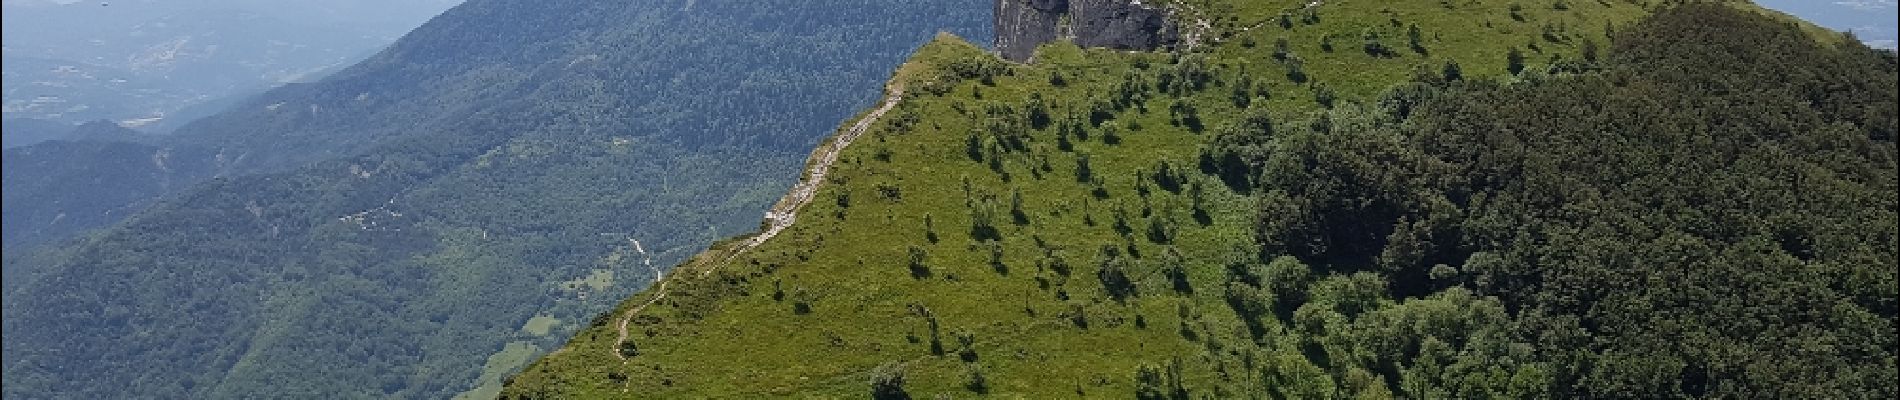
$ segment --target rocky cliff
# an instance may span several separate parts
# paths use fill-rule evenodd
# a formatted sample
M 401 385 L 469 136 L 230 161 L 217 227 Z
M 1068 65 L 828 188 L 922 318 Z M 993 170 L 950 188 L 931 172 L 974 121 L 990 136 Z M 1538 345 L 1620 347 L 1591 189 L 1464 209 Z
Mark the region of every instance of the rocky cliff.
M 1177 30 L 1164 9 L 1135 0 L 996 0 L 995 12 L 996 26 L 996 48 L 1005 59 L 1021 62 L 1030 60 L 1036 46 L 1061 38 L 1071 38 L 1078 46 L 1136 50 L 1150 50 L 1172 46 L 1180 40 Z

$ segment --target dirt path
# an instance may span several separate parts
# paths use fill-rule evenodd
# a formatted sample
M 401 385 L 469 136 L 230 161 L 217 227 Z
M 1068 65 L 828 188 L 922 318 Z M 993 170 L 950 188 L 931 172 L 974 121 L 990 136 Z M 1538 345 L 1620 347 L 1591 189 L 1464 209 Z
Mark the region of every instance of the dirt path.
M 893 86 L 882 105 L 860 120 L 848 130 L 840 135 L 827 146 L 821 148 L 819 155 L 812 164 L 804 180 L 797 185 L 768 212 L 765 217 L 769 224 L 768 228 L 734 248 L 720 263 L 722 265 L 741 254 L 764 243 L 795 223 L 800 209 L 810 203 L 844 149 L 863 134 L 886 113 L 899 104 L 903 98 L 903 88 Z M 702 271 L 702 276 L 712 274 L 718 266 Z
M 1187 33 L 1184 40 L 1187 48 L 1191 50 L 1202 44 L 1214 45 L 1226 41 L 1223 37 L 1212 34 L 1214 27 L 1205 17 L 1201 10 L 1185 3 L 1175 3 L 1174 6 L 1194 14 L 1194 23 L 1191 24 L 1195 31 Z M 1269 25 L 1276 20 L 1270 19 L 1256 23 L 1233 32 L 1226 36 L 1235 37 Z M 1324 0 L 1311 0 L 1303 6 L 1301 10 L 1309 10 L 1324 5 Z
M 700 276 L 708 276 L 739 255 L 764 243 L 794 224 L 800 209 L 812 201 L 817 191 L 825 181 L 832 166 L 839 158 L 843 150 L 860 137 L 885 114 L 896 107 L 903 99 L 903 87 L 892 85 L 882 104 L 819 150 L 806 173 L 804 179 L 766 213 L 767 228 L 727 251 L 725 256 L 702 271 Z M 620 317 L 617 325 L 618 337 L 608 351 L 618 359 L 627 361 L 619 349 L 629 337 L 628 326 L 632 319 L 646 308 L 664 299 L 668 293 L 668 288 L 673 279 L 661 279 L 656 270 L 656 287 L 652 289 L 654 295 L 645 302 L 631 308 Z M 645 255 L 638 242 L 634 241 L 635 249 Z M 651 268 L 651 258 L 647 257 L 647 263 Z
M 628 336 L 628 324 L 634 314 L 664 297 L 668 281 L 663 279 L 663 273 L 653 266 L 651 254 L 646 252 L 640 242 L 636 239 L 629 239 L 635 250 L 643 256 L 643 263 L 654 274 L 655 288 L 657 295 L 646 303 L 637 306 L 621 318 L 617 327 L 618 335 L 613 348 L 609 349 L 612 354 L 621 360 L 625 360 L 619 349 L 620 345 L 625 342 Z

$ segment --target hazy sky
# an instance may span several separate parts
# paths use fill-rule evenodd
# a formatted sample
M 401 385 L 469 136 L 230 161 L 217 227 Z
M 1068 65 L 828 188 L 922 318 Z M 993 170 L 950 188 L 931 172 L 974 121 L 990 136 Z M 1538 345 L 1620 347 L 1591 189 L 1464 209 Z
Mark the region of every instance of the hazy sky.
M 129 124 L 159 124 L 185 108 L 207 101 L 246 95 L 277 84 L 310 80 L 359 61 L 461 0 L 1 0 L 0 55 L 6 58 L 1 98 L 5 118 L 34 118 L 73 123 L 103 118 Z
M 1900 11 L 1900 0 L 1755 0 L 1759 4 L 1785 12 L 1836 30 L 1851 31 L 1866 42 L 1877 47 L 1894 48 L 1900 36 L 1900 22 L 1896 22 Z

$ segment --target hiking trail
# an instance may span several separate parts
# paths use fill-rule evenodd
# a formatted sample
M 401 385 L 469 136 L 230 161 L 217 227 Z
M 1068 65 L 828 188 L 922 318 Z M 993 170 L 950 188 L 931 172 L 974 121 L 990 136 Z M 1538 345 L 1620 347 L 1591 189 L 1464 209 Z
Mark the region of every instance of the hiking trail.
M 896 107 L 903 99 L 903 87 L 894 83 L 889 89 L 882 105 L 873 110 L 827 144 L 820 147 L 801 181 L 766 213 L 767 228 L 730 249 L 716 262 L 708 264 L 698 276 L 708 276 L 741 254 L 763 244 L 794 224 L 800 209 L 811 202 L 827 177 L 832 165 L 836 163 L 844 149 L 861 136 L 886 113 Z M 656 283 L 652 297 L 645 302 L 631 308 L 620 317 L 617 328 L 618 336 L 613 345 L 608 351 L 623 362 L 627 360 L 621 350 L 629 337 L 628 326 L 633 318 L 646 308 L 666 298 L 669 285 L 674 279 L 661 279 L 656 273 Z M 646 254 L 635 240 L 636 251 Z

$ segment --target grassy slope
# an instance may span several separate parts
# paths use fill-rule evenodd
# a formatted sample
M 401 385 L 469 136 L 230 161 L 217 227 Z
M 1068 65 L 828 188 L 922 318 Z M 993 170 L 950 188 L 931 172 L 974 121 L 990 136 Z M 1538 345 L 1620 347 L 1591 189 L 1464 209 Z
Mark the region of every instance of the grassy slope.
M 1156 92 L 1143 106 L 1116 114 L 1121 144 L 1106 144 L 1098 127 L 1070 153 L 1056 149 L 1056 127 L 1030 131 L 1029 152 L 1004 153 L 1008 179 L 965 155 L 965 141 L 982 121 L 955 110 L 960 107 L 980 116 L 989 103 L 1019 107 L 1031 93 L 1042 93 L 1058 123 L 1071 112 L 1085 115 L 1090 98 L 1106 92 L 1144 61 L 1150 69 L 1171 69 L 1169 55 L 1083 50 L 1061 44 L 1045 47 L 1036 66 L 1015 66 L 992 86 L 970 80 L 943 96 L 914 95 L 845 153 L 831 180 L 793 228 L 768 244 L 721 265 L 718 247 L 680 269 L 669 299 L 645 311 L 632 328 L 640 354 L 623 364 L 611 356 L 616 316 L 603 316 L 566 346 L 514 378 L 504 395 L 702 397 L 815 396 L 862 397 L 872 368 L 889 361 L 905 362 L 910 394 L 966 393 L 967 371 L 954 332 L 969 331 L 991 392 L 1039 398 L 1076 395 L 1125 396 L 1136 389 L 1131 371 L 1182 356 L 1190 360 L 1182 374 L 1191 387 L 1220 379 L 1214 364 L 1192 361 L 1228 344 L 1249 342 L 1245 329 L 1221 297 L 1225 261 L 1251 244 L 1252 200 L 1193 170 L 1201 145 L 1238 114 L 1226 88 L 1245 70 L 1273 94 L 1266 107 L 1281 121 L 1318 109 L 1309 86 L 1289 82 L 1280 63 L 1269 57 L 1275 39 L 1285 37 L 1314 80 L 1338 89 L 1342 99 L 1363 99 L 1407 78 L 1421 65 L 1435 71 L 1448 59 L 1458 60 L 1467 76 L 1504 76 L 1506 49 L 1536 43 L 1543 51 L 1525 50 L 1534 67 L 1556 54 L 1576 55 L 1583 37 L 1605 45 L 1604 28 L 1640 18 L 1643 8 L 1620 1 L 1570 1 L 1569 10 L 1555 10 L 1546 2 L 1523 2 L 1524 22 L 1512 20 L 1508 1 L 1435 2 L 1331 1 L 1321 7 L 1320 23 L 1283 29 L 1273 22 L 1225 40 L 1208 54 L 1218 83 L 1190 97 L 1209 129 L 1200 134 L 1169 124 L 1170 97 Z M 1137 177 L 1166 159 L 1207 192 L 1208 225 L 1193 220 L 1189 192 L 1173 193 L 1154 187 L 1147 197 L 1138 194 Z M 1096 278 L 1102 245 L 1138 251 L 1130 267 L 1141 294 L 1121 303 L 1110 298 Z M 1206 14 L 1238 16 L 1216 26 L 1226 33 L 1273 20 L 1294 2 L 1198 1 Z M 991 267 L 989 248 L 972 238 L 969 199 L 981 203 L 993 197 L 1007 274 Z M 979 48 L 942 38 L 919 51 L 909 71 L 978 55 Z M 1182 255 L 1195 291 L 1176 294 L 1161 270 L 1170 245 Z M 1146 240 L 1143 204 L 1179 231 L 1171 245 Z M 1087 153 L 1109 196 L 1100 199 L 1075 178 L 1076 154 Z M 1378 59 L 1361 52 L 1361 34 L 1375 29 L 1400 56 Z M 931 354 L 928 322 L 910 306 L 928 307 L 940 322 L 946 355 Z M 930 278 L 915 278 L 906 265 L 911 245 L 926 251 Z M 1406 25 L 1420 26 L 1429 56 L 1406 49 Z M 1010 222 L 1009 200 L 1020 189 L 1029 223 L 1021 226 Z M 1545 25 L 1565 27 L 1569 43 L 1553 43 L 1540 38 Z M 1059 256 L 1075 269 L 1066 279 L 1050 270 L 1047 253 Z M 1125 212 L 1134 233 L 1124 236 L 1114 228 L 1116 209 Z M 902 200 L 882 198 L 879 186 L 898 188 Z M 1054 88 L 1047 79 L 1053 71 L 1067 78 L 1067 86 Z M 1320 50 L 1321 37 L 1335 34 L 1333 53 Z M 812 313 L 794 314 L 794 303 L 808 299 Z M 648 299 L 646 293 L 624 302 L 617 313 Z M 908 129 L 892 126 L 906 115 L 918 116 Z M 1086 329 L 1070 319 L 1078 310 L 1087 317 Z M 926 215 L 940 240 L 927 239 Z M 1184 340 L 1184 325 L 1201 340 Z M 707 279 L 697 272 L 722 266 Z M 848 192 L 848 208 L 834 200 Z

